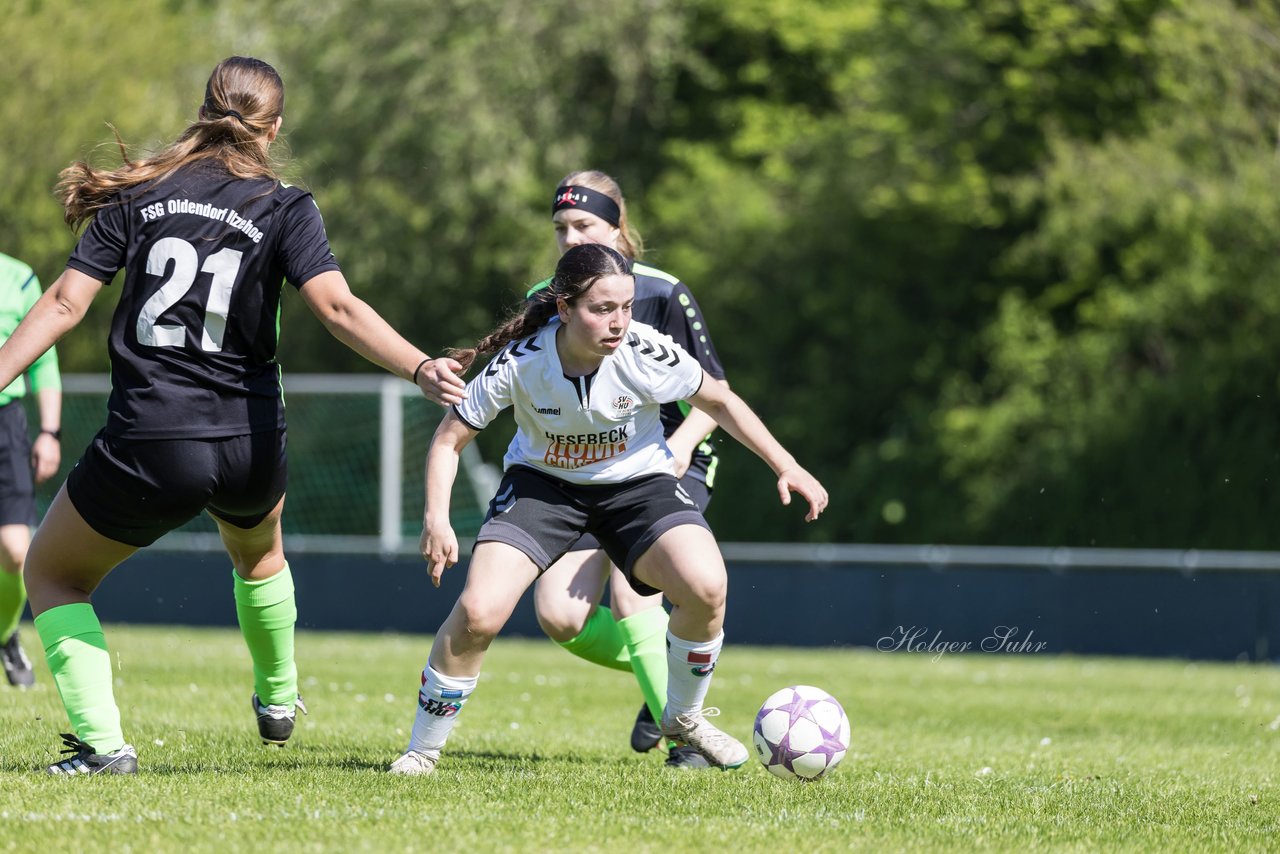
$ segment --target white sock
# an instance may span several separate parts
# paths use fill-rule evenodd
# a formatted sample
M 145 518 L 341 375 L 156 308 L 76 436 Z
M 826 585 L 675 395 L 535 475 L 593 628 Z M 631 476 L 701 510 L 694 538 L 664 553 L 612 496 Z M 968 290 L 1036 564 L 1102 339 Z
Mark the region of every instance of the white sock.
M 418 752 L 438 751 L 443 747 L 462 707 L 476 686 L 479 677 L 451 677 L 438 673 L 428 664 L 422 674 L 422 687 L 418 697 L 418 707 L 408 749 Z
M 695 642 L 679 639 L 668 630 L 667 638 L 668 671 L 667 700 L 664 718 L 701 711 L 717 660 L 723 644 L 724 633 L 709 641 Z

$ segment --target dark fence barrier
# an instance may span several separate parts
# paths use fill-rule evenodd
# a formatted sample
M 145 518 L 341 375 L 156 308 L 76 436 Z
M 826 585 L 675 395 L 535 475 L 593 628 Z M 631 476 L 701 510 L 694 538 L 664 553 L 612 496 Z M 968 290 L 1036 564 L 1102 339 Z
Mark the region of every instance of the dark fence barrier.
M 731 580 L 725 630 L 732 643 L 803 646 L 859 646 L 930 654 L 959 652 L 1060 653 L 1252 660 L 1275 658 L 1280 618 L 1280 555 L 1256 553 L 839 546 L 796 547 L 725 544 Z M 441 589 L 431 587 L 423 562 L 415 557 L 294 553 L 291 557 L 302 629 L 434 633 L 452 606 L 465 577 L 465 563 L 448 570 Z M 149 551 L 138 554 L 112 573 L 93 598 L 102 621 L 235 626 L 230 563 L 220 554 Z M 507 635 L 540 636 L 528 593 L 505 630 Z

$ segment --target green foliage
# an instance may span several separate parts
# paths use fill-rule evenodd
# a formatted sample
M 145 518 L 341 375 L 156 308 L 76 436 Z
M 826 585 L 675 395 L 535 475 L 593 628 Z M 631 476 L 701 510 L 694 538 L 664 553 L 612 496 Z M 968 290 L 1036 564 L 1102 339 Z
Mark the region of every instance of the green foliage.
M 283 70 L 291 85 L 287 121 L 303 175 L 317 194 L 341 263 L 354 288 L 414 339 L 431 349 L 471 343 L 523 296 L 527 284 L 543 278 L 554 265 L 554 243 L 548 223 L 550 196 L 560 176 L 590 160 L 593 140 L 628 139 L 627 130 L 651 124 L 655 93 L 668 77 L 680 24 L 663 3 L 604 2 L 590 17 L 565 4 L 518 4 L 502 1 L 432 3 L 383 0 L 369 4 L 300 1 L 276 4 L 274 13 L 297 24 L 277 32 Z M 290 352 L 325 367 L 357 367 L 359 359 L 335 347 L 312 325 L 291 334 Z M 630 145 L 616 142 L 612 146 L 630 156 Z M 317 38 L 317 32 L 342 33 L 340 38 Z
M 288 88 L 285 135 L 297 157 L 293 172 L 314 190 L 353 288 L 427 350 L 471 342 L 555 263 L 546 196 L 565 172 L 598 166 L 620 177 L 655 264 L 688 282 L 700 299 L 733 385 L 832 490 L 832 512 L 817 525 L 804 526 L 794 509 L 775 509 L 771 473 L 730 440 L 710 516 L 722 538 L 1273 548 L 1278 440 L 1274 269 L 1276 130 L 1280 106 L 1280 12 L 1246 0 L 996 0 L 975 5 L 951 0 L 602 0 L 588 8 L 564 3 L 290 0 L 272 4 L 102 0 L 91 19 L 65 4 L 20 0 L 7 19 L 6 98 L 0 109 L 0 243 L 51 280 L 72 244 L 49 193 L 60 167 L 112 139 L 106 121 L 143 148 L 172 137 L 195 108 L 207 70 L 229 52 L 261 54 L 281 67 Z M 291 371 L 368 370 L 286 294 L 281 358 Z M 103 333 L 112 298 L 104 295 L 84 326 L 60 345 L 72 370 L 103 370 Z M 486 457 L 496 460 L 510 435 L 496 427 L 481 438 Z
M 949 474 L 965 490 L 967 523 L 979 530 L 1003 527 L 1009 541 L 1272 548 L 1278 442 L 1275 326 L 1280 319 L 1272 236 L 1280 225 L 1280 209 L 1275 200 L 1274 122 L 1280 106 L 1275 83 L 1280 42 L 1265 37 L 1280 21 L 1274 13 L 1245 15 L 1219 4 L 1200 4 L 1160 15 L 1149 48 L 1158 97 L 1143 109 L 1150 131 L 1086 144 L 1058 135 L 1040 175 L 1020 182 L 1023 203 L 1043 209 L 1039 223 L 1004 257 L 1007 270 L 1047 284 L 1038 295 L 1006 291 L 999 314 L 983 335 L 986 369 L 982 375 L 957 377 L 948 391 L 941 434 Z
M 59 171 L 73 160 L 86 159 L 114 165 L 120 162 L 111 127 L 128 143 L 158 144 L 177 134 L 184 116 L 193 115 L 207 72 L 220 57 L 215 43 L 200 36 L 218 30 L 202 3 L 110 0 L 95 4 L 92 16 L 73 3 L 18 0 L 5 10 L 5 57 L 1 74 L 5 95 L 0 100 L 0 185 L 0 239 L 6 252 L 31 264 L 46 287 L 60 273 L 75 242 L 52 192 Z M 70 336 L 59 348 L 64 364 L 99 371 L 108 369 L 104 341 L 115 294 L 109 293 L 99 300 L 86 324 L 97 333 Z

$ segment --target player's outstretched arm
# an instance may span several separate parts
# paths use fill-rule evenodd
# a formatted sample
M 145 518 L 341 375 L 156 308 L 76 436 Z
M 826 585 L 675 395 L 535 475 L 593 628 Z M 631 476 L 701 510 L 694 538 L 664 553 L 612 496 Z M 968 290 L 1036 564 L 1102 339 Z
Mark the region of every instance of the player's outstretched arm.
M 764 460 L 778 476 L 778 488 L 781 501 L 784 505 L 790 505 L 790 493 L 795 492 L 805 498 L 809 505 L 806 521 L 815 521 L 828 504 L 828 494 L 820 482 L 796 462 L 794 458 L 771 434 L 760 419 L 739 396 L 704 372 L 702 387 L 688 402 L 709 415 L 732 436 Z
M 436 430 L 428 450 L 425 479 L 426 496 L 423 529 L 419 549 L 429 565 L 433 586 L 439 587 L 443 571 L 458 562 L 458 542 L 450 521 L 450 499 L 457 472 L 461 450 L 478 434 L 449 410 Z
M 102 287 L 103 283 L 77 270 L 68 267 L 39 298 L 0 349 L 0 379 L 4 380 L 0 388 L 5 388 L 36 360 L 82 320 L 89 306 Z
M 432 359 L 401 336 L 370 306 L 352 293 L 344 276 L 339 271 L 328 271 L 309 279 L 300 289 L 303 299 L 332 335 L 368 360 L 405 379 L 416 383 L 427 397 L 445 406 L 461 402 L 466 385 L 457 374 L 461 372 L 461 365 L 452 359 L 444 358 Z

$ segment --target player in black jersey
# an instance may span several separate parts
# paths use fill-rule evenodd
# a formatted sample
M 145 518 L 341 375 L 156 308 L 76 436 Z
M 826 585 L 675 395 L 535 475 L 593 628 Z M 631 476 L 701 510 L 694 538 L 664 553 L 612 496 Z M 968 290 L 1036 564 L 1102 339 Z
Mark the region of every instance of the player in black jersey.
M 585 533 L 593 534 L 640 592 L 665 591 L 673 606 L 665 638 L 668 678 L 661 727 L 664 736 L 693 748 L 712 766 L 735 769 L 750 758 L 746 746 L 706 720 L 720 712 L 704 704 L 722 646 L 727 583 L 723 559 L 702 514 L 674 477 L 672 454 L 664 439 L 659 407 L 668 401 L 688 400 L 706 412 L 775 471 L 779 500 L 788 505 L 793 491 L 808 501 L 807 521 L 816 520 L 829 503 L 825 488 L 785 450 L 744 402 L 712 377 L 671 337 L 631 318 L 636 286 L 627 258 L 609 247 L 591 243 L 571 248 L 561 256 L 551 285 L 472 349 L 453 352 L 465 366 L 481 353 L 497 354 L 468 384 L 466 401 L 451 408 L 433 436 L 427 459 L 424 527 L 420 545 L 436 585 L 445 569 L 458 561 L 458 541 L 449 519 L 450 498 L 462 449 L 503 411 L 512 408 L 517 431 L 504 457 L 504 475 L 468 562 L 466 585 L 437 634 L 425 668 L 408 749 L 389 767 L 394 775 L 432 774 L 454 723 L 477 685 L 485 653 L 530 585 Z
M 632 729 L 631 747 L 644 753 L 662 742 L 657 720 L 661 720 L 667 683 L 667 657 L 665 642 L 668 618 L 660 595 L 639 596 L 609 559 L 594 536 L 588 534 L 539 578 L 535 588 L 535 608 L 542 629 L 566 650 L 596 664 L 633 673 L 645 698 Z M 674 276 L 640 262 L 644 244 L 628 219 L 626 202 L 616 181 L 604 172 L 589 170 L 572 172 L 560 181 L 552 201 L 552 215 L 558 247 L 562 253 L 575 246 L 596 242 L 617 250 L 627 257 L 636 286 L 632 318 L 668 334 L 698 361 L 711 377 L 723 383 L 725 374 L 700 309 L 688 287 Z M 662 405 L 661 416 L 667 443 L 673 452 L 681 485 L 704 513 L 710 502 L 718 459 L 709 438 L 717 423 L 704 413 L 680 402 Z M 671 745 L 666 764 L 673 767 L 706 767 L 706 761 L 693 749 Z M 601 605 L 606 580 L 610 590 L 610 608 Z M 531 290 L 531 294 L 547 285 L 544 281 Z
M 53 501 L 30 547 L 25 572 L 35 624 L 74 733 L 64 735 L 71 757 L 48 767 L 53 774 L 134 773 L 137 753 L 125 742 L 113 693 L 110 657 L 89 597 L 108 572 L 126 557 L 207 509 L 215 521 L 233 565 L 237 615 L 254 664 L 254 710 L 263 742 L 282 744 L 291 734 L 299 702 L 293 654 L 294 593 L 279 526 L 286 488 L 285 417 L 276 352 L 278 307 L 286 279 L 331 333 L 370 361 L 419 385 L 426 395 L 443 404 L 462 401 L 458 362 L 431 359 L 396 333 L 373 309 L 352 294 L 329 247 L 321 216 L 309 192 L 281 184 L 268 151 L 283 122 L 283 85 L 274 68 L 261 60 L 232 56 L 213 69 L 197 118 L 176 141 L 150 156 L 108 171 L 78 161 L 62 172 L 59 191 L 68 225 L 89 223 L 65 269 L 0 350 L 0 388 L 81 321 L 90 302 L 121 269 L 126 270 L 109 336 L 112 384 L 107 421 Z

